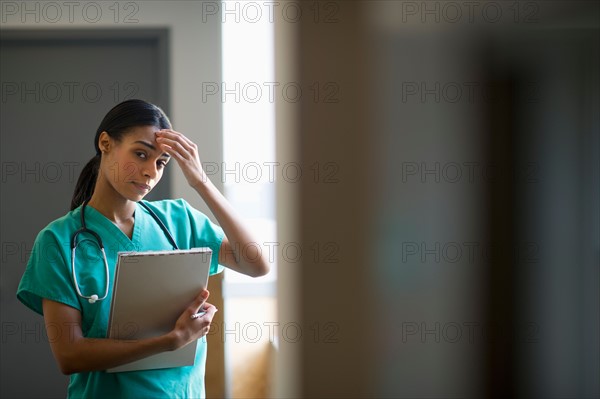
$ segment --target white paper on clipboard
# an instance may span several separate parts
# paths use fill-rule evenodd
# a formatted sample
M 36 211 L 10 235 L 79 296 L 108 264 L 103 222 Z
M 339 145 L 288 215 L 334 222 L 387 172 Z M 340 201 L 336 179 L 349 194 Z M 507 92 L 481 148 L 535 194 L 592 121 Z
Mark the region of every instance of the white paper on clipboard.
M 144 252 L 119 252 L 109 318 L 108 337 L 115 339 L 140 339 L 158 336 L 171 331 L 180 315 L 207 285 L 212 253 L 212 249 L 203 247 L 186 250 L 152 251 Z M 175 351 L 164 352 L 130 363 L 106 370 L 108 372 L 117 372 L 187 366 L 194 365 L 197 340 Z

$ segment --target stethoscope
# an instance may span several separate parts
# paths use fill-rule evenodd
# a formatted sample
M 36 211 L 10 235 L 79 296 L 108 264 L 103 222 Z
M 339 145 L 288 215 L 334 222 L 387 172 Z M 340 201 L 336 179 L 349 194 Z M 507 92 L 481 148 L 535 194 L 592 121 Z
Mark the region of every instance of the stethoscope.
M 87 201 L 82 204 L 80 217 L 82 227 L 73 234 L 71 240 L 72 262 L 72 274 L 76 290 L 79 296 L 88 300 L 89 304 L 93 304 L 97 301 L 105 299 L 107 297 L 109 288 L 109 268 L 105 251 L 101 238 L 96 232 L 86 227 L 85 218 L 84 214 Z M 96 294 L 86 296 L 81 293 L 77 279 L 75 267 L 75 261 L 77 244 L 77 236 L 82 233 L 89 233 L 94 237 L 102 253 L 106 277 L 106 288 L 103 296 L 101 298 Z M 157 215 L 144 202 L 139 202 L 140 205 L 145 208 L 159 225 L 166 235 L 175 250 L 179 249 L 173 237 L 167 228 Z

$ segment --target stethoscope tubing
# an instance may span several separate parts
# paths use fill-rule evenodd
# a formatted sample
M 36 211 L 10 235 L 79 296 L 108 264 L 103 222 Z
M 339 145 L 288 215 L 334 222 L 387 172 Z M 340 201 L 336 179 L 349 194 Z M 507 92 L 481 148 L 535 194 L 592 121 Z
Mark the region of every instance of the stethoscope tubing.
M 87 201 L 82 204 L 80 218 L 82 227 L 73 234 L 71 238 L 71 243 L 72 275 L 74 284 L 78 295 L 83 298 L 87 299 L 89 303 L 93 304 L 97 301 L 103 300 L 107 297 L 109 289 L 109 267 L 103 243 L 101 237 L 94 231 L 87 228 L 85 220 L 85 208 L 87 205 Z M 83 295 L 80 290 L 77 278 L 75 264 L 76 256 L 77 238 L 80 233 L 88 233 L 94 236 L 103 256 L 103 261 L 105 269 L 106 288 L 103 296 L 99 297 L 96 293 L 89 296 Z M 173 237 L 165 225 L 151 208 L 143 202 L 139 202 L 140 205 L 146 209 L 161 228 L 174 248 L 175 250 L 179 249 Z

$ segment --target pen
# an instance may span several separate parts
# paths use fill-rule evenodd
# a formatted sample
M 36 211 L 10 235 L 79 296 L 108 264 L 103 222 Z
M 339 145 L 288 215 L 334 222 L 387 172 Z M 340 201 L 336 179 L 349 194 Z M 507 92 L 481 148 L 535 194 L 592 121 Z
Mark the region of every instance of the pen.
M 201 317 L 207 313 L 205 311 L 201 311 L 195 314 L 191 315 L 191 319 L 196 319 L 200 317 Z

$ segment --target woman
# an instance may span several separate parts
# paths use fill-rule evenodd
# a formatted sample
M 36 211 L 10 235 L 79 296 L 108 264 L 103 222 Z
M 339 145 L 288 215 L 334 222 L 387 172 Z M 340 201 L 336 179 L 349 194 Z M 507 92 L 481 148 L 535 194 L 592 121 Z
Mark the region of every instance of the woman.
M 77 183 L 69 213 L 51 223 L 38 234 L 25 272 L 16 295 L 26 306 L 43 315 L 52 351 L 62 372 L 71 375 L 68 391 L 68 397 L 186 397 L 193 398 L 204 397 L 204 374 L 206 355 L 206 340 L 199 340 L 194 366 L 107 374 L 104 370 L 165 351 L 177 349 L 207 334 L 217 308 L 206 302 L 209 294 L 205 289 L 181 315 L 169 333 L 158 337 L 129 341 L 106 338 L 117 252 L 173 249 L 175 243 L 178 248 L 209 247 L 214 251 L 209 273 L 214 274 L 222 271 L 222 265 L 251 276 L 259 276 L 268 273 L 268 263 L 259 253 L 242 250 L 256 242 L 202 169 L 196 145 L 182 134 L 173 130 L 167 117 L 160 108 L 141 100 L 130 100 L 119 104 L 109 111 L 98 128 L 94 141 L 96 156 L 85 166 Z M 173 160 L 178 163 L 188 182 L 198 193 L 216 217 L 221 227 L 214 224 L 203 214 L 192 207 L 183 199 L 148 202 L 142 200 L 160 180 L 167 164 Z M 81 233 L 75 239 L 77 256 L 72 256 L 71 239 L 82 226 L 82 210 L 86 227 L 99 235 L 104 245 L 109 274 L 108 290 L 106 284 L 104 260 L 91 234 Z M 72 274 L 72 260 L 75 264 L 77 285 Z M 202 317 L 192 318 L 199 311 L 206 312 Z M 156 217 L 166 226 L 162 229 Z

